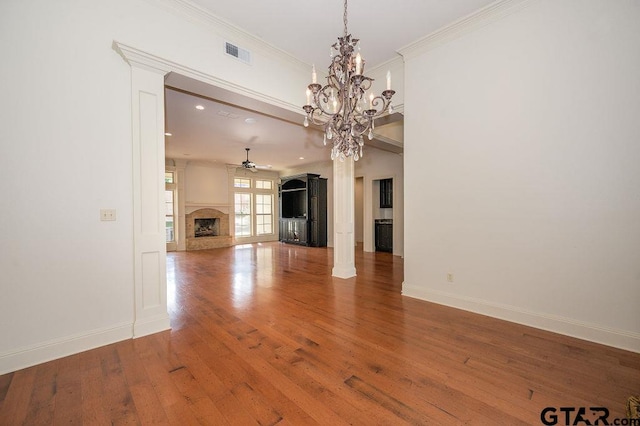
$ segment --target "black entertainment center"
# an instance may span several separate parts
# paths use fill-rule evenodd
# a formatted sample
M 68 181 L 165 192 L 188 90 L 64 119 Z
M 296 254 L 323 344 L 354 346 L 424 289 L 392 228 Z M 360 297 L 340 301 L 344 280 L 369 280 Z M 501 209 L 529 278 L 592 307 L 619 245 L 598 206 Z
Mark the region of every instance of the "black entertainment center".
M 315 174 L 303 174 L 282 178 L 279 188 L 280 215 L 279 240 L 283 242 L 318 247 L 323 247 L 327 245 L 327 179 Z

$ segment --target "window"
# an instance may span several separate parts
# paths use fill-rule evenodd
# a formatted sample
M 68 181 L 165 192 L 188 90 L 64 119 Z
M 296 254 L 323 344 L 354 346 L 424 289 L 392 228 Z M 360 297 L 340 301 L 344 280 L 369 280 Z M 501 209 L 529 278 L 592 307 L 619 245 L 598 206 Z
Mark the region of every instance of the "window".
M 251 236 L 251 193 L 235 193 L 235 233 L 236 237 L 247 237 Z
M 256 235 L 264 235 L 273 233 L 273 195 L 269 194 L 256 194 L 255 198 L 256 212 Z
M 171 242 L 175 241 L 174 222 L 174 190 L 165 190 L 165 212 L 166 234 L 166 242 Z
M 255 188 L 258 189 L 265 189 L 269 190 L 272 189 L 273 185 L 273 181 L 269 180 L 256 180 L 255 183 Z
M 172 243 L 176 241 L 175 228 L 175 209 L 176 205 L 175 200 L 176 191 L 175 176 L 173 171 L 165 171 L 165 217 L 166 239 L 166 243 Z
M 266 179 L 263 177 L 244 177 L 234 177 L 233 184 L 235 190 L 234 194 L 235 230 L 235 234 L 236 238 L 259 237 L 274 235 L 276 227 L 275 222 L 277 187 L 274 179 Z
M 234 187 L 239 188 L 251 188 L 251 179 L 245 178 L 235 178 L 234 181 Z

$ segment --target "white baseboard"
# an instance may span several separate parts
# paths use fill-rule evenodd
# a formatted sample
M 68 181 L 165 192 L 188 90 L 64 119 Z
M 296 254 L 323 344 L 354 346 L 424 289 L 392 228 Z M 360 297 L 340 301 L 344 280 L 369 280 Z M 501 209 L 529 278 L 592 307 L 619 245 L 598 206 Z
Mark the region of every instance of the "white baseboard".
M 466 297 L 410 285 L 404 282 L 402 294 L 406 296 L 489 316 L 500 319 L 573 337 L 622 349 L 640 353 L 640 333 L 631 332 L 623 330 L 614 329 L 555 315 L 534 312 L 507 305 L 498 304 L 479 299 Z
M 0 355 L 0 374 L 4 374 L 42 363 L 106 345 L 131 338 L 133 328 L 131 323 L 122 323 L 112 327 L 94 330 L 87 333 L 69 336 L 53 340 L 40 344 L 22 348 L 9 352 Z
M 136 338 L 143 337 L 152 334 L 170 329 L 170 319 L 167 313 L 135 321 L 133 328 L 133 337 Z

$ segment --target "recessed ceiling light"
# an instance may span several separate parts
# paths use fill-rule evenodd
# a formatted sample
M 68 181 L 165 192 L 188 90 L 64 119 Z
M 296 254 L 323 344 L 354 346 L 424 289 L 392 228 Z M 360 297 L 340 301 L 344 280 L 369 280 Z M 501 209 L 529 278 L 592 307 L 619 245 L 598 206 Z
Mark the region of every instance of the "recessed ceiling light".
M 199 110 L 203 110 L 205 109 L 204 106 L 200 105 L 196 105 L 195 108 Z
M 172 136 L 172 133 L 168 132 L 165 132 L 165 136 Z
M 299 160 L 304 160 L 304 157 L 299 157 Z

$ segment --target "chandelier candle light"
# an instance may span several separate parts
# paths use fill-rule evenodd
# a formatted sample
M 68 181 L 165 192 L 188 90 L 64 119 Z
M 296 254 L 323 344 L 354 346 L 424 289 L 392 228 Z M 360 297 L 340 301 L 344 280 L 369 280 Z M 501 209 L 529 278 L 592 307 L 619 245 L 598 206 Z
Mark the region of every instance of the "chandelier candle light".
M 309 122 L 324 126 L 324 145 L 329 139 L 334 143 L 331 152 L 331 160 L 338 158 L 343 161 L 352 155 L 355 161 L 363 156 L 364 134 L 368 133 L 369 140 L 373 139 L 374 119 L 387 111 L 392 112 L 391 98 L 396 93 L 391 88 L 391 74 L 387 72 L 386 87 L 381 96 L 375 96 L 373 92 L 368 93 L 374 80 L 364 75 L 365 62 L 359 52 L 359 39 L 352 38 L 347 29 L 347 0 L 344 0 L 344 36 L 339 38 L 330 48 L 331 63 L 328 68 L 327 84 L 323 86 L 317 82 L 315 64 L 312 69 L 312 81 L 306 92 L 306 105 L 302 106 L 306 114 L 303 125 L 308 128 Z

